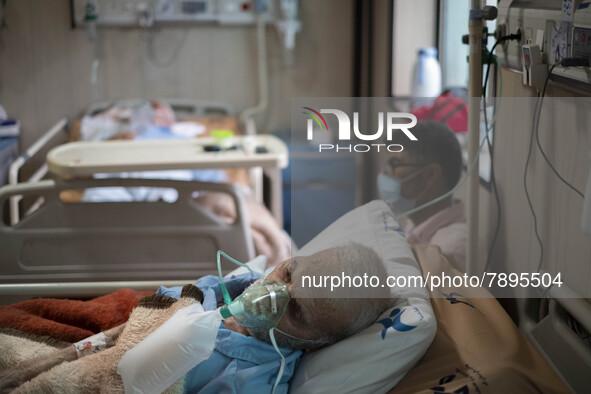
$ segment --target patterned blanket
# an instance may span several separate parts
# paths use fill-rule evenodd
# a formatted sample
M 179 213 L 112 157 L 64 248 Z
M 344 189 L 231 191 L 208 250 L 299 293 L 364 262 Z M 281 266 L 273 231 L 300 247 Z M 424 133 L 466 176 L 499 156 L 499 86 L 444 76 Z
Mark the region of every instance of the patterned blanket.
M 124 393 L 121 379 L 117 372 L 117 367 L 121 358 L 125 352 L 140 342 L 169 318 L 178 310 L 195 302 L 202 302 L 204 296 L 199 289 L 191 284 L 183 288 L 180 300 L 154 294 L 141 298 L 131 313 L 123 330 L 116 340 L 113 346 L 105 350 L 71 361 L 59 359 L 64 351 L 71 350 L 72 342 L 57 339 L 52 335 L 40 336 L 8 328 L 0 329 L 0 392 L 27 393 L 35 392 L 110 393 Z M 54 355 L 59 362 L 52 364 L 48 370 L 29 377 L 32 366 L 39 368 L 31 363 L 43 358 L 43 363 L 50 365 L 46 360 L 51 359 Z M 180 379 L 165 392 L 170 393 L 182 392 L 184 388 L 184 379 Z M 99 299 L 95 299 L 86 303 L 96 304 Z M 72 300 L 58 300 L 68 304 Z M 52 329 L 59 326 L 49 325 Z M 77 341 L 86 337 L 73 340 Z
M 94 334 L 119 325 L 127 321 L 132 310 L 138 303 L 141 298 L 154 293 L 153 291 L 138 291 L 127 289 L 121 289 L 107 295 L 86 301 L 62 299 L 34 299 L 7 306 L 0 306 L 0 328 L 9 328 L 17 330 L 25 334 L 30 334 L 38 336 L 48 336 L 58 340 L 72 343 L 88 337 Z

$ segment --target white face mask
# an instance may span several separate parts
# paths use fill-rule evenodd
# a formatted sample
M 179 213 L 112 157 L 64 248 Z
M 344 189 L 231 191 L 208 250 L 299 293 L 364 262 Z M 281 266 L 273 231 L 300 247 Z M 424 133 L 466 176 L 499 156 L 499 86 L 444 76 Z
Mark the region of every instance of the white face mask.
M 402 196 L 401 192 L 402 180 L 398 178 L 389 176 L 382 173 L 379 173 L 377 180 L 378 190 L 381 198 L 389 204 L 396 215 L 402 214 L 416 207 L 416 199 L 410 199 Z

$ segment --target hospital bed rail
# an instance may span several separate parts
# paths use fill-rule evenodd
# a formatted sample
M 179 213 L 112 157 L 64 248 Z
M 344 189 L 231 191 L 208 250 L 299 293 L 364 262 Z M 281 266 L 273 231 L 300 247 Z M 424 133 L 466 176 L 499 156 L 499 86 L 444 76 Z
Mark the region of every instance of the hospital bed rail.
M 0 295 L 22 292 L 29 294 L 43 294 L 76 291 L 89 292 L 114 288 L 125 282 L 124 286 L 134 288 L 151 288 L 154 283 L 164 284 L 171 280 L 189 283 L 204 275 L 216 273 L 216 253 L 220 248 L 239 260 L 248 261 L 254 257 L 254 247 L 242 195 L 235 186 L 228 184 L 167 180 L 109 178 L 105 179 L 43 180 L 39 182 L 8 185 L 0 188 L 0 205 L 4 205 L 12 196 L 43 197 L 44 203 L 37 210 L 14 225 L 7 225 L 3 219 L 0 223 Z M 63 191 L 80 190 L 96 187 L 142 187 L 175 189 L 179 197 L 173 202 L 156 201 L 98 202 L 65 202 L 59 197 Z M 237 217 L 233 223 L 229 223 L 197 203 L 193 196 L 196 191 L 227 193 L 234 201 Z M 223 261 L 222 269 L 227 272 L 234 267 Z
M 136 290 L 154 290 L 162 286 L 170 287 L 181 286 L 194 282 L 194 278 L 188 278 L 187 280 L 141 281 L 120 281 L 88 282 L 66 282 L 32 283 L 0 284 L 0 297 L 7 296 L 22 296 L 52 298 L 73 297 L 83 298 L 98 297 L 118 290 L 124 288 Z
M 67 132 L 69 125 L 69 117 L 63 117 L 36 141 L 22 154 L 12 163 L 9 169 L 9 185 L 16 185 L 19 181 L 19 173 L 21 168 L 45 146 L 50 141 L 58 134 L 62 131 Z M 19 203 L 22 198 L 21 196 L 16 195 L 11 197 L 10 202 L 10 221 L 12 225 L 17 224 L 20 218 L 19 207 Z M 40 166 L 26 182 L 36 182 L 42 179 L 48 172 L 48 166 L 45 162 L 41 167 Z

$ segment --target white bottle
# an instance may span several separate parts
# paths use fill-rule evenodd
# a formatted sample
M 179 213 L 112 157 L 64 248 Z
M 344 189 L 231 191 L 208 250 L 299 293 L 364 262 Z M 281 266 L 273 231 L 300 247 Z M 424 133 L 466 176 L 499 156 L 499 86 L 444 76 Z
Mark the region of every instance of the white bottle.
M 441 68 L 437 58 L 437 49 L 433 47 L 426 47 L 418 50 L 418 57 L 413 70 L 412 91 L 411 95 L 413 99 L 413 107 L 417 107 L 429 104 L 433 102 L 435 98 L 441 94 Z

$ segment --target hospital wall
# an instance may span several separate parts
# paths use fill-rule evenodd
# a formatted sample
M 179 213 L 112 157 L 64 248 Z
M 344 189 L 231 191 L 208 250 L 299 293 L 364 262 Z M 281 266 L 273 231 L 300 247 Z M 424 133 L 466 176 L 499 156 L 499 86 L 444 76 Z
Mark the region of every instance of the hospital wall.
M 494 163 L 501 203 L 502 217 L 500 233 L 494 250 L 491 271 L 536 272 L 538 267 L 540 252 L 534 233 L 533 219 L 528 206 L 523 185 L 523 177 L 530 139 L 536 90 L 523 86 L 520 73 L 504 69 L 502 91 L 505 105 L 501 104 L 494 135 Z M 543 270 L 553 273 L 561 272 L 564 282 L 582 297 L 591 298 L 591 237 L 584 234 L 581 229 L 582 199 L 559 180 L 552 172 L 536 148 L 534 143 L 528 175 L 528 186 L 538 220 L 538 226 L 544 249 Z M 546 152 L 561 175 L 584 193 L 591 162 L 591 97 L 551 82 L 548 88 L 539 129 L 540 141 Z M 495 228 L 497 211 L 493 193 L 487 187 L 480 187 L 480 228 L 479 232 L 480 254 L 479 269 L 483 269 L 489 244 Z
M 107 29 L 101 47 L 90 42 L 84 29 L 71 29 L 69 0 L 21 0 L 7 2 L 6 16 L 7 26 L 0 29 L 0 102 L 12 117 L 20 119 L 22 126 L 21 150 L 27 147 L 64 114 L 75 120 L 94 100 L 91 82 L 91 67 L 96 54 L 100 55 L 97 90 L 101 99 L 134 98 L 188 98 L 218 100 L 230 103 L 239 111 L 257 104 L 258 96 L 256 52 L 256 32 L 254 27 L 195 26 L 190 28 L 186 41 L 181 41 L 186 28 L 166 28 L 154 37 L 153 56 L 164 63 L 172 56 L 176 46 L 182 44 L 177 60 L 167 67 L 159 67 L 148 59 L 145 33 L 137 29 Z M 300 17 L 303 27 L 296 37 L 295 61 L 293 68 L 285 68 L 281 57 L 282 45 L 274 28 L 267 27 L 268 60 L 270 83 L 269 109 L 257 119 L 260 133 L 289 128 L 290 98 L 312 96 L 351 96 L 353 80 L 353 0 L 301 0 Z

